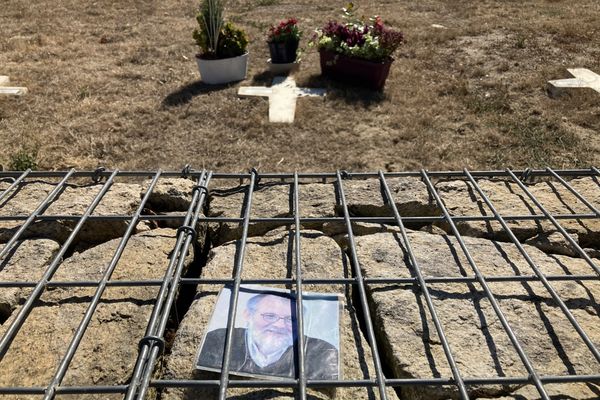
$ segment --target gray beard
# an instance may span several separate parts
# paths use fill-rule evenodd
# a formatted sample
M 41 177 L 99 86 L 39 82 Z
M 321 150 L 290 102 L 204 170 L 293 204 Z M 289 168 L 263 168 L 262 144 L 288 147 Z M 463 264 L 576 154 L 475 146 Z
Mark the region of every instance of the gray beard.
M 254 330 L 253 326 L 248 326 L 249 336 L 252 339 L 259 349 L 265 356 L 279 351 L 283 351 L 293 344 L 293 337 L 291 333 L 287 332 L 288 331 L 275 328 L 267 328 L 266 331 L 260 332 Z

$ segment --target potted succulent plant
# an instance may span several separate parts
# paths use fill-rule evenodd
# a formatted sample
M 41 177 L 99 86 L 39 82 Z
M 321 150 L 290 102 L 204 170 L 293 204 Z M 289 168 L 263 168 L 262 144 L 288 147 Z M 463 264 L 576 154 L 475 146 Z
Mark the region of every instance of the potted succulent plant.
M 298 22 L 296 18 L 291 18 L 282 21 L 277 25 L 271 26 L 268 33 L 267 40 L 271 57 L 271 62 L 275 64 L 286 64 L 295 62 L 296 60 L 299 43 L 302 33 L 299 29 L 297 24 Z
M 196 17 L 199 27 L 193 31 L 193 37 L 201 51 L 196 58 L 202 81 L 209 84 L 221 84 L 245 79 L 247 72 L 248 54 L 247 49 L 248 39 L 246 33 L 230 22 L 225 22 L 223 18 L 224 9 L 222 0 L 204 0 Z
M 392 56 L 405 39 L 402 32 L 387 27 L 378 15 L 367 20 L 354 17 L 355 6 L 350 2 L 347 7 L 342 9 L 346 22 L 329 21 L 323 28 L 317 30 L 311 43 L 318 48 L 320 55 L 320 62 L 322 74 L 331 78 L 344 80 L 365 85 L 378 90 L 382 89 L 388 76 L 391 65 L 394 60 Z

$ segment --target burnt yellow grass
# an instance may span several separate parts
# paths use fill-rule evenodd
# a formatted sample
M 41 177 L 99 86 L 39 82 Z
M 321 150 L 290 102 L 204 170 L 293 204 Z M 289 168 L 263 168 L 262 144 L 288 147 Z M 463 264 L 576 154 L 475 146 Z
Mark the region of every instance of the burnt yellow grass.
M 270 0 L 226 2 L 226 18 L 248 32 L 250 57 L 248 80 L 233 85 L 213 87 L 201 84 L 194 57 L 197 50 L 192 37 L 198 3 L 172 0 L 98 1 L 52 0 L 9 0 L 0 7 L 0 73 L 30 90 L 22 97 L 0 97 L 0 162 L 6 170 L 16 155 L 24 151 L 36 156 L 38 169 L 91 168 L 98 166 L 126 169 L 180 168 L 185 164 L 236 173 L 254 166 L 264 171 L 329 171 L 339 168 L 352 170 L 483 169 L 506 167 L 548 166 L 566 168 L 600 164 L 600 98 L 593 90 L 557 99 L 547 97 L 546 81 L 569 77 L 566 68 L 587 68 L 600 74 L 600 4 L 596 1 L 407 1 L 357 2 L 357 14 L 380 15 L 393 27 L 402 30 L 406 39 L 394 63 L 383 94 L 321 79 L 317 52 L 306 49 L 296 81 L 299 87 L 325 87 L 329 91 L 325 100 L 298 101 L 294 125 L 269 124 L 267 99 L 237 97 L 238 86 L 267 86 L 273 78 L 268 73 L 266 35 L 269 26 L 286 17 L 297 17 L 304 36 L 300 46 L 305 47 L 312 31 L 331 19 L 339 19 L 344 2 Z

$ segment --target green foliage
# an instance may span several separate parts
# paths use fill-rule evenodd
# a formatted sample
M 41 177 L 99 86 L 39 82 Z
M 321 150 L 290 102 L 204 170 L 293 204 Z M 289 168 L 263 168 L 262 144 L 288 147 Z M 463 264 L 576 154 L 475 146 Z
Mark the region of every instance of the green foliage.
M 91 96 L 91 93 L 89 87 L 85 86 L 81 88 L 80 88 L 79 92 L 77 96 L 78 100 L 82 100 Z
M 17 152 L 10 155 L 9 169 L 15 171 L 23 171 L 29 169 L 34 170 L 38 168 L 37 161 L 37 150 L 33 149 L 29 149 L 23 148 Z
M 503 132 L 514 144 L 529 167 L 542 167 L 550 165 L 571 165 L 575 164 L 580 166 L 586 164 L 586 160 L 589 156 L 584 152 L 577 150 L 582 148 L 576 135 L 564 129 L 557 120 L 544 120 L 532 117 L 526 118 L 521 117 L 503 123 L 501 128 Z
M 200 48 L 202 54 L 209 54 L 210 52 L 208 42 L 208 38 L 205 30 L 200 28 L 196 28 L 193 32 L 193 38 L 196 43 Z M 200 14 L 198 14 L 197 19 L 198 22 L 201 27 L 204 26 Z
M 257 0 L 256 3 L 257 6 L 271 6 L 278 5 L 282 2 L 279 0 Z
M 220 34 L 223 24 L 224 24 L 223 15 L 224 8 L 221 0 L 204 0 L 196 17 L 197 22 L 201 31 L 195 30 L 193 36 L 205 54 L 212 54 L 216 53 Z
M 515 47 L 519 49 L 524 49 L 526 46 L 526 37 L 523 35 L 517 35 L 515 43 Z
M 246 34 L 242 29 L 238 28 L 231 22 L 227 22 L 223 28 L 220 35 L 217 53 L 218 58 L 226 58 L 239 56 L 244 54 L 246 51 L 248 43 L 248 38 Z
M 218 34 L 218 38 L 216 46 L 211 45 L 210 30 L 206 28 L 205 18 L 200 12 L 196 18 L 200 28 L 195 29 L 193 33 L 193 37 L 196 43 L 201 48 L 201 54 L 204 58 L 213 59 L 218 59 L 234 57 L 242 55 L 246 52 L 248 43 L 248 38 L 245 32 L 230 22 L 223 24 Z

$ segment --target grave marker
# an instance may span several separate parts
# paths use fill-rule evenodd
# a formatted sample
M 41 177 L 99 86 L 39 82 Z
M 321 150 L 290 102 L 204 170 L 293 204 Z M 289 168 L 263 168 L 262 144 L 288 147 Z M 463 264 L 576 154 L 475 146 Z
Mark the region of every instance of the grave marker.
M 25 87 L 10 87 L 6 86 L 10 83 L 10 80 L 8 76 L 0 76 L 0 95 L 14 95 L 18 96 L 23 95 L 27 93 L 27 88 Z
M 548 82 L 549 86 L 549 95 L 554 98 L 564 94 L 566 90 L 576 88 L 590 88 L 600 93 L 600 76 L 590 70 L 583 68 L 566 69 L 574 77 L 569 79 L 552 80 Z
M 278 76 L 273 78 L 273 83 L 271 87 L 240 87 L 238 93 L 240 97 L 259 96 L 269 98 L 269 122 L 293 123 L 294 119 L 296 103 L 298 97 L 315 96 L 325 96 L 325 89 L 309 88 L 298 88 L 293 77 L 289 76 L 288 77 Z

